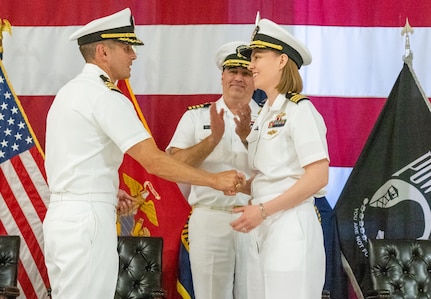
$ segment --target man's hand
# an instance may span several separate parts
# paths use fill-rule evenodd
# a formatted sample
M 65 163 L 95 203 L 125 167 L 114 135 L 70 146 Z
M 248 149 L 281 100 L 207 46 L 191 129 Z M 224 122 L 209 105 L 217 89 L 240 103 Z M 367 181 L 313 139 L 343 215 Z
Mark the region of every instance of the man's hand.
M 246 183 L 246 179 L 244 174 L 240 173 L 235 170 L 231 170 L 222 172 L 215 174 L 216 178 L 216 184 L 213 188 L 224 192 L 224 194 L 229 196 L 236 195 L 236 194 Z
M 235 132 L 240 138 L 242 142 L 246 142 L 246 138 L 249 134 L 251 130 L 250 123 L 251 125 L 251 108 L 247 105 L 238 105 L 233 112 L 234 112 L 236 116 L 234 119 L 236 126 Z
M 220 112 L 217 112 L 216 103 L 211 103 L 210 110 L 210 117 L 211 137 L 215 145 L 217 145 L 220 141 L 223 135 L 225 130 L 224 115 L 224 109 L 221 109 Z
M 127 215 L 133 212 L 136 207 L 136 199 L 128 194 L 127 193 L 127 192 L 121 189 L 119 189 L 117 196 L 118 197 L 117 212 L 118 215 Z
M 205 159 L 212 153 L 214 149 L 219 143 L 223 135 L 225 130 L 224 115 L 224 111 L 222 108 L 220 112 L 217 112 L 216 103 L 212 103 L 209 109 L 210 117 L 210 124 L 211 134 L 204 139 L 197 143 L 187 148 L 181 148 L 173 147 L 169 148 L 168 153 L 175 157 L 176 159 L 181 161 L 191 166 L 198 168 Z

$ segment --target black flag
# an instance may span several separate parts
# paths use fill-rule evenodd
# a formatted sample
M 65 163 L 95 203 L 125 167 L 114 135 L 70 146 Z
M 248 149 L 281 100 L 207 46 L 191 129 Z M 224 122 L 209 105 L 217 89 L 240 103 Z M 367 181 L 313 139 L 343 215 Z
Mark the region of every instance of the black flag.
M 356 293 L 361 296 L 372 289 L 368 259 L 368 239 L 430 239 L 431 230 L 431 110 L 429 101 L 424 95 L 410 66 L 405 63 L 352 172 L 337 202 L 335 209 L 342 253 L 346 261 L 345 267 Z

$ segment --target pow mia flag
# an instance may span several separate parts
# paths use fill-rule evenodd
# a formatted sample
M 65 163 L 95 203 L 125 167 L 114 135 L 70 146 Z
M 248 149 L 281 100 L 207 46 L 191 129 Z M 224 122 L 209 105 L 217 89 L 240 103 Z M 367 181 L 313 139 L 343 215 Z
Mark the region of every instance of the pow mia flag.
M 370 268 L 368 262 L 368 239 L 430 239 L 431 233 L 431 106 L 417 81 L 411 66 L 405 63 L 403 67 L 350 176 L 337 202 L 335 209 L 342 253 L 345 259 L 344 266 L 358 298 L 363 298 L 363 294 L 371 290 Z

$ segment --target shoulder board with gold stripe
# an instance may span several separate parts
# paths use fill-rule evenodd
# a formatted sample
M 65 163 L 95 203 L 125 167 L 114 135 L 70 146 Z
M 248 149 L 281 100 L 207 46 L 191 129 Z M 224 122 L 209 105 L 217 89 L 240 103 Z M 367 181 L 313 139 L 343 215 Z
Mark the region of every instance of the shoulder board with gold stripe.
M 110 81 L 110 79 L 103 75 L 100 75 L 100 77 L 103 81 L 106 86 L 111 90 L 116 91 L 120 93 L 122 93 L 122 92 L 114 83 Z
M 287 93 L 286 96 L 286 98 L 295 103 L 299 103 L 302 100 L 309 100 L 309 98 L 301 94 L 295 93 Z
M 205 103 L 197 105 L 188 106 L 187 110 L 192 110 L 202 108 L 207 108 L 212 104 L 208 102 L 209 103 Z

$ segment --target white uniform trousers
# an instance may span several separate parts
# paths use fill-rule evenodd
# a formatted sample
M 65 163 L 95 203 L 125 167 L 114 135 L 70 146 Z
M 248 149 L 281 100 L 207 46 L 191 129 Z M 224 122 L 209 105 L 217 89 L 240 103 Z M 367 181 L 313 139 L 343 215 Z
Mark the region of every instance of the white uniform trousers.
M 45 248 L 45 261 L 51 286 L 53 299 L 80 299 L 84 298 L 99 299 L 109 299 L 114 297 L 118 272 L 118 262 L 116 224 L 116 197 L 111 195 L 87 195 L 83 196 L 69 195 L 59 195 L 53 194 L 43 225 Z
M 195 297 L 197 299 L 247 299 L 246 276 L 246 260 L 248 248 L 249 235 L 237 232 L 233 230 L 229 223 L 240 216 L 239 214 L 207 208 L 198 207 L 194 208 L 189 223 L 189 241 L 190 259 Z
M 325 254 L 322 228 L 315 211 L 314 205 L 308 201 L 290 210 L 276 213 L 270 216 L 259 226 L 250 232 L 251 243 L 247 268 L 248 272 L 248 289 L 249 299 L 320 299 L 325 279 Z M 253 200 L 253 205 L 260 201 Z

